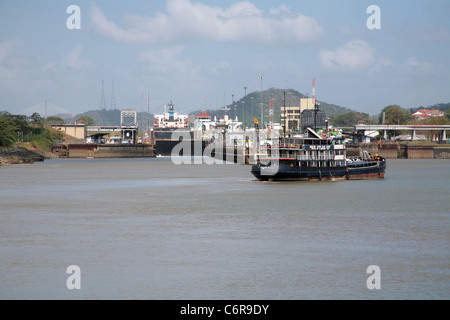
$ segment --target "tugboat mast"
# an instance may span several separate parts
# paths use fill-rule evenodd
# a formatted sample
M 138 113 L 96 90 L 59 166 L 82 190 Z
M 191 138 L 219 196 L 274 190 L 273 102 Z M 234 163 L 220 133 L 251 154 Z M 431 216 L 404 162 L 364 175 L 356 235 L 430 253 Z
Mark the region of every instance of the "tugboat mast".
M 320 103 L 315 101 L 314 110 L 314 131 L 317 132 L 317 114 L 319 110 L 319 107 Z

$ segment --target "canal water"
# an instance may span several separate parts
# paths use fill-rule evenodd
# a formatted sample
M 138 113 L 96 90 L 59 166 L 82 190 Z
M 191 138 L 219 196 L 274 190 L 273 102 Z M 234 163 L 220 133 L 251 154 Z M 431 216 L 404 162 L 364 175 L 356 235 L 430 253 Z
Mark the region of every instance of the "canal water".
M 257 182 L 250 173 L 250 166 L 236 164 L 218 165 L 174 165 L 169 157 L 144 159 L 56 159 L 30 165 L 16 165 L 0 168 L 0 299 L 7 299 L 318 299 L 450 299 L 450 207 L 449 200 L 450 160 L 389 160 L 385 180 L 320 182 Z M 77 265 L 80 271 L 67 273 L 67 267 Z M 80 284 L 80 289 L 68 289 L 68 278 L 72 284 Z M 369 289 L 368 283 L 379 285 L 379 289 Z M 373 273 L 367 268 L 376 265 L 379 269 Z

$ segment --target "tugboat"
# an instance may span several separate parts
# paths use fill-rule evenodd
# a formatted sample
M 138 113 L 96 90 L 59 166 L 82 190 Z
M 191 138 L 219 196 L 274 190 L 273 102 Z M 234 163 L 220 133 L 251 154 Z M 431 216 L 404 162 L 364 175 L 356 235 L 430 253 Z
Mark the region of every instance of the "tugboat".
M 291 180 L 308 181 L 337 180 L 380 179 L 384 178 L 386 167 L 386 159 L 377 155 L 372 157 L 366 150 L 361 157 L 356 157 L 346 158 L 346 149 L 342 139 L 320 135 L 309 127 L 303 137 L 291 137 L 279 138 L 279 145 L 270 145 L 260 146 L 260 153 L 258 157 L 258 163 L 252 166 L 251 172 L 259 181 L 287 181 Z
M 386 168 L 386 158 L 377 155 L 371 156 L 367 151 L 363 151 L 362 156 L 347 158 L 345 145 L 342 136 L 324 132 L 320 133 L 308 127 L 303 134 L 291 137 L 284 135 L 277 139 L 271 144 L 259 145 L 259 151 L 256 164 L 252 166 L 251 172 L 259 181 L 287 181 L 291 180 L 306 181 L 341 180 L 383 179 Z M 255 126 L 258 132 L 258 124 L 255 120 Z M 319 109 L 317 103 L 314 111 Z

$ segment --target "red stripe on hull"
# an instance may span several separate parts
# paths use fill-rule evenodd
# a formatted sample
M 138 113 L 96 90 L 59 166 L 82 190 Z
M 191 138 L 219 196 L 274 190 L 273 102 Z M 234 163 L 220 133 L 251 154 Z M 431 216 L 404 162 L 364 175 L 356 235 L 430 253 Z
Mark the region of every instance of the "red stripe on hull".
M 380 173 L 360 174 L 358 175 L 349 175 L 348 179 L 350 180 L 354 180 L 371 179 L 379 179 L 384 178 L 384 172 L 382 172 Z

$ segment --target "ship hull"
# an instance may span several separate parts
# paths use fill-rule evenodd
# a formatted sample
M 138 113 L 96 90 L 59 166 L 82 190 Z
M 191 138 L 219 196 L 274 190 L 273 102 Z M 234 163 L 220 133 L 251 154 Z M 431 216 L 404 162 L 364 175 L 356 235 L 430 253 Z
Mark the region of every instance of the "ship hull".
M 288 164 L 284 164 L 267 166 L 258 164 L 259 165 L 253 165 L 251 172 L 259 181 L 324 181 L 329 180 L 333 181 L 338 180 L 354 180 L 377 179 L 383 179 L 386 167 L 386 163 L 384 159 L 383 161 L 363 161 L 344 166 L 332 167 L 316 167 L 292 166 Z

